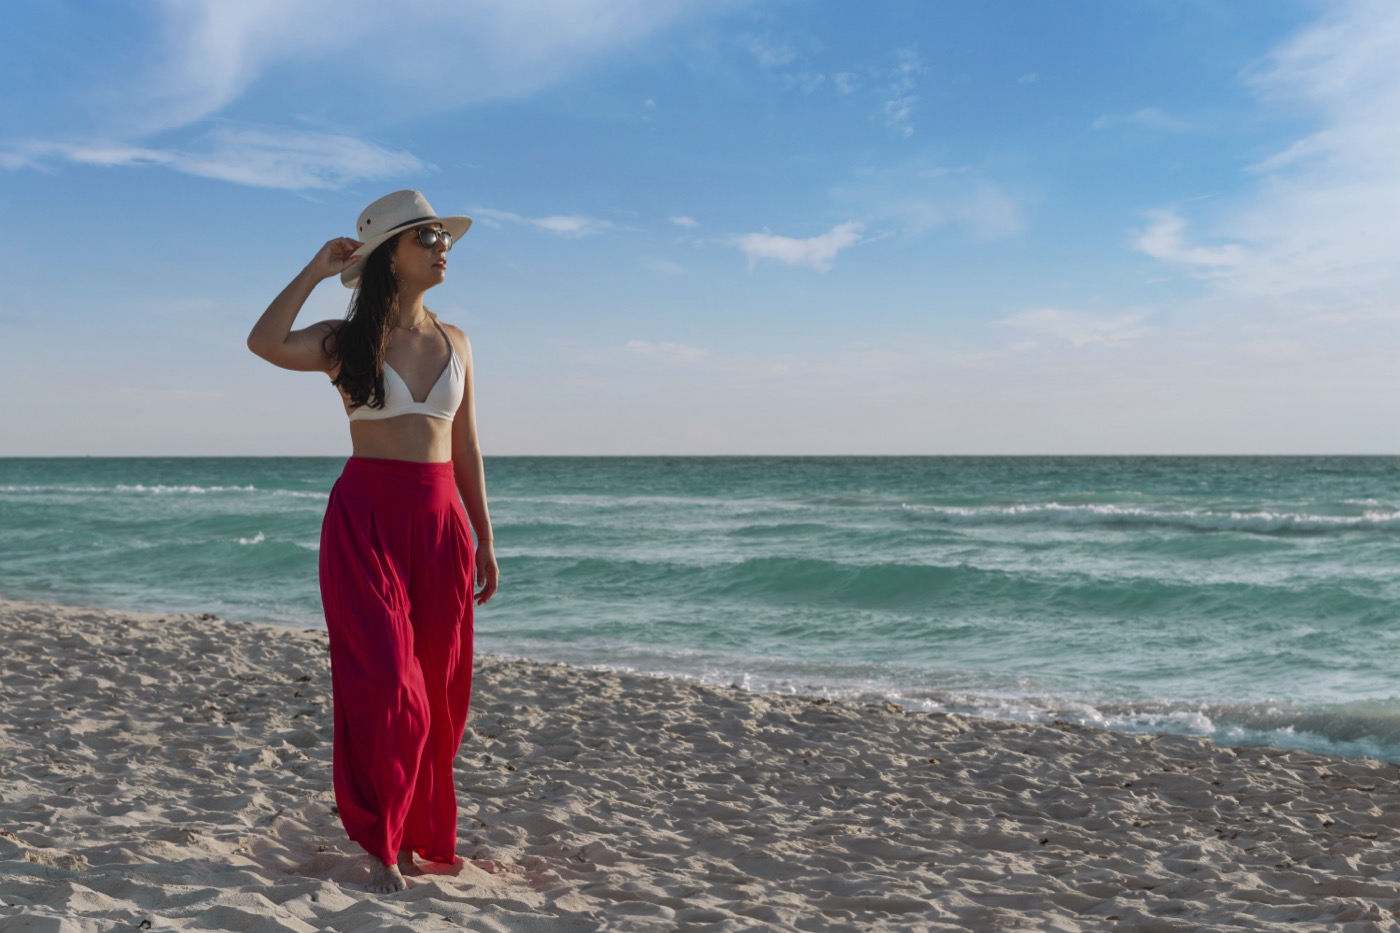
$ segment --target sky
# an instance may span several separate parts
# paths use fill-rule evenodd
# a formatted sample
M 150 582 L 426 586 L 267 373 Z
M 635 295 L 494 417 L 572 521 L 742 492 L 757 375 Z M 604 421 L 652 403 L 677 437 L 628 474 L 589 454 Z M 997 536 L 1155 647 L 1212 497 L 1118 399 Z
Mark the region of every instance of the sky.
M 878 4 L 798 0 L 335 0 L 9 0 L 0 16 L 0 392 L 7 401 L 0 455 L 346 455 L 350 442 L 339 399 L 323 375 L 280 371 L 247 352 L 245 336 L 265 306 L 330 237 L 351 235 L 362 207 L 394 189 L 420 189 L 438 212 L 475 218 L 427 305 L 472 339 L 480 433 L 486 454 L 1400 454 L 1400 389 L 1400 5 L 1390 0 L 1227 2 L 1220 0 L 882 0 Z M 350 292 L 330 279 L 312 295 L 298 323 L 343 317 Z

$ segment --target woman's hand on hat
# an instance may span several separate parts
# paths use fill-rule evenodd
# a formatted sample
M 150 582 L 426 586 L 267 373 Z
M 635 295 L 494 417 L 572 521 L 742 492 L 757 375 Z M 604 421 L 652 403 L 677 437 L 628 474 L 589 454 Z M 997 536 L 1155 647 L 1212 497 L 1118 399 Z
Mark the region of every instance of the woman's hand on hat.
M 355 251 L 361 246 L 361 242 L 347 237 L 338 237 L 327 242 L 318 252 L 308 267 L 321 279 L 328 278 L 339 274 L 345 269 L 361 261 L 363 257 L 354 255 Z

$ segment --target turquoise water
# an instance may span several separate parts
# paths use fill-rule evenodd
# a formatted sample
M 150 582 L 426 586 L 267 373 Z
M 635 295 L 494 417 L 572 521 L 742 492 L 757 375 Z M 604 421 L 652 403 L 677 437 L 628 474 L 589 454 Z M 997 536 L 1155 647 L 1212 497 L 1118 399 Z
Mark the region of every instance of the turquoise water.
M 1400 759 L 1400 458 L 493 458 L 487 465 L 502 578 L 502 593 L 478 617 L 478 645 L 493 653 L 679 675 L 767 690 L 891 699 L 915 708 L 1025 719 L 1065 719 L 1119 729 L 1184 732 L 1231 743 L 1256 743 Z M 319 520 L 341 461 L 334 459 L 0 459 L 0 595 L 153 611 L 211 612 L 231 618 L 320 626 L 316 573 Z

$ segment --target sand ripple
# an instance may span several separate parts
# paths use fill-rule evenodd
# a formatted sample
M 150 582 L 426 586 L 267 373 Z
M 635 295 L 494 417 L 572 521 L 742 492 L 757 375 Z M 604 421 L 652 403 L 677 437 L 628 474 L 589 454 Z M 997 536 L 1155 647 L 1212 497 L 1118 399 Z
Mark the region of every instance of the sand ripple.
M 0 932 L 196 929 L 275 931 L 1045 930 L 1400 930 L 1400 790 L 1394 765 L 1269 750 L 1232 750 L 1189 738 L 1128 736 L 1067 725 L 1044 727 L 711 688 L 692 683 L 489 658 L 479 658 L 473 720 L 456 769 L 463 804 L 459 867 L 420 867 L 406 892 L 378 898 L 362 890 L 369 871 L 337 822 L 330 784 L 330 693 L 324 634 L 232 623 L 208 617 L 155 617 L 0 601 Z

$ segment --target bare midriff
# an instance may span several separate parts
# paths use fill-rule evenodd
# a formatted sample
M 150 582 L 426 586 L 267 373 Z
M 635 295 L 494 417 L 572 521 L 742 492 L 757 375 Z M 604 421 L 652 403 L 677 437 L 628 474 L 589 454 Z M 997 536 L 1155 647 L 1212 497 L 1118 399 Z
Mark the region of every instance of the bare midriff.
M 396 417 L 370 421 L 349 422 L 353 456 L 397 460 L 423 463 L 451 461 L 452 457 L 452 422 L 419 414 L 406 414 Z

